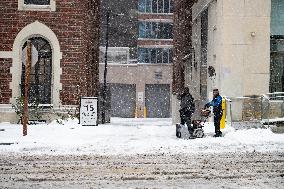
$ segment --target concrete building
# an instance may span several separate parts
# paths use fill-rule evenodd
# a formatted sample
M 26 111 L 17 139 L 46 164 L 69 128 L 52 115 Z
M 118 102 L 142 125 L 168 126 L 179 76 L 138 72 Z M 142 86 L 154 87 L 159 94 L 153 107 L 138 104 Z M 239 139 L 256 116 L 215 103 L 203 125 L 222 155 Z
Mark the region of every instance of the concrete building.
M 48 108 L 48 112 L 66 107 L 77 106 L 81 96 L 96 96 L 98 93 L 98 82 L 99 22 L 99 2 L 95 0 L 84 0 L 79 2 L 74 0 L 66 1 L 44 0 L 6 0 L 0 2 L 0 73 L 0 121 L 7 121 L 16 122 L 17 120 L 12 105 L 16 103 L 16 98 L 22 96 L 25 68 L 23 55 L 27 40 L 29 39 L 38 52 L 38 60 L 31 69 L 30 93 L 29 102 L 36 101 Z
M 246 96 L 249 97 L 257 96 L 271 92 L 283 92 L 283 65 L 284 61 L 283 54 L 284 18 L 284 1 L 278 0 L 200 0 L 196 1 L 192 1 L 191 11 L 186 13 L 191 19 L 186 22 L 191 24 L 191 44 L 186 46 L 190 51 L 190 59 L 184 63 L 184 67 L 182 71 L 184 74 L 184 78 L 178 80 L 184 80 L 184 85 L 189 87 L 200 105 L 203 106 L 204 102 L 211 98 L 213 88 L 219 88 L 222 95 L 233 98 Z M 233 115 L 235 120 L 241 120 L 243 114 L 242 107 L 235 106 L 235 109 L 240 109 Z M 177 102 L 173 106 L 178 107 Z
M 171 117 L 171 95 L 170 95 L 172 79 L 173 45 L 172 32 L 173 34 L 173 1 L 169 0 L 140 0 L 136 1 L 122 0 L 118 2 L 102 1 L 102 9 L 106 9 L 111 10 L 112 18 L 110 21 L 110 29 L 108 59 L 108 66 L 107 81 L 110 87 L 111 93 L 112 116 L 123 117 Z M 100 81 L 103 83 L 105 31 L 104 30 L 101 36 Z M 106 16 L 102 15 L 102 19 Z

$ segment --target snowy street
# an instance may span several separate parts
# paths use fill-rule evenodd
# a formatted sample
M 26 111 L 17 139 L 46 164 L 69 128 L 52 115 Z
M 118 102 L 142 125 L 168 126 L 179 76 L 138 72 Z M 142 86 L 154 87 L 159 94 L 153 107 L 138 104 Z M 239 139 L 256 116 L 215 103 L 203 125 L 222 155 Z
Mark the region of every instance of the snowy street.
M 113 118 L 111 124 L 94 127 L 83 127 L 77 124 L 77 120 L 71 120 L 62 125 L 55 122 L 47 125 L 31 125 L 28 129 L 28 136 L 22 137 L 22 126 L 5 123 L 0 124 L 0 176 L 0 185 L 4 188 L 66 188 L 79 188 L 83 186 L 87 188 L 219 188 L 268 188 L 283 188 L 284 180 L 284 134 L 273 134 L 269 129 L 258 129 L 238 130 L 228 127 L 223 131 L 224 137 L 220 138 L 213 138 L 214 130 L 212 123 L 208 123 L 204 128 L 206 137 L 201 139 L 187 140 L 175 138 L 175 128 L 172 124 L 170 119 L 127 119 Z
M 176 188 L 198 188 L 212 189 L 227 188 L 234 189 L 243 188 L 247 189 L 251 188 L 256 189 L 283 189 L 284 181 L 284 158 L 283 153 L 236 153 L 213 154 L 173 155 L 168 154 L 142 155 L 131 155 L 127 156 L 119 155 L 106 156 L 88 155 L 66 155 L 54 156 L 36 155 L 32 156 L 22 155 L 17 156 L 0 154 L 0 182 L 1 188 L 75 188 L 149 188 L 153 189 Z

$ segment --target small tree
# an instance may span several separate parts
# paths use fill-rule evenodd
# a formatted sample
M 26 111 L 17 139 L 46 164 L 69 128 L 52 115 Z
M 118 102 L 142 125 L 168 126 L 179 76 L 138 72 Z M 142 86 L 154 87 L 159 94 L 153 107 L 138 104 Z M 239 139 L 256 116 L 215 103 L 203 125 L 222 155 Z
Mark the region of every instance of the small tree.
M 37 120 L 41 120 L 42 118 L 42 110 L 43 108 L 38 105 L 40 104 L 36 101 L 29 104 L 29 111 L 28 113 L 30 118 Z M 23 122 L 24 108 L 24 97 L 22 96 L 16 98 L 16 103 L 14 104 L 12 104 L 12 106 L 19 119 L 18 123 L 21 122 Z

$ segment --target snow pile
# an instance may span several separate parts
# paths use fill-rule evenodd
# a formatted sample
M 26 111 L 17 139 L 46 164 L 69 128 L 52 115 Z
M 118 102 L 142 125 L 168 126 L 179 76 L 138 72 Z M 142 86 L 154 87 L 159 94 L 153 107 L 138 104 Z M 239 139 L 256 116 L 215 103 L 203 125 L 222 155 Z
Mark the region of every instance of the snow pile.
M 254 151 L 261 152 L 273 151 L 284 152 L 284 134 L 274 134 L 268 129 L 259 129 L 235 130 L 229 127 L 223 130 L 224 137 L 220 138 L 213 138 L 214 132 L 214 127 L 212 123 L 207 123 L 204 129 L 206 134 L 205 138 L 190 140 L 177 139 L 175 136 L 175 127 L 171 123 L 171 119 L 131 119 L 113 118 L 111 124 L 103 125 L 96 127 L 84 127 L 79 125 L 77 120 L 70 120 L 61 125 L 55 122 L 50 124 L 32 125 L 28 126 L 28 136 L 22 137 L 22 126 L 5 123 L 0 123 L 0 129 L 5 130 L 0 132 L 0 144 L 14 143 L 10 145 L 0 145 L 0 153 L 18 153 L 41 154 L 97 154 L 104 155 L 127 154 L 162 153 L 176 154 L 181 153 L 206 153 L 239 152 L 250 152 Z

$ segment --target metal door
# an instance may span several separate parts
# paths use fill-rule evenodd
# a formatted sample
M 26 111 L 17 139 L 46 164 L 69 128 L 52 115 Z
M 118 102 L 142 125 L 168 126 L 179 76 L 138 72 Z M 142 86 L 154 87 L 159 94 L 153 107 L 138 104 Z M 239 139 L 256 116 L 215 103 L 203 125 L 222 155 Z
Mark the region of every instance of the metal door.
M 135 116 L 136 100 L 136 85 L 134 84 L 110 84 L 111 96 L 111 107 L 112 117 L 117 117 L 132 118 Z
M 147 84 L 145 88 L 145 100 L 147 111 L 147 117 L 152 118 L 166 118 L 170 117 L 170 85 L 168 84 Z

